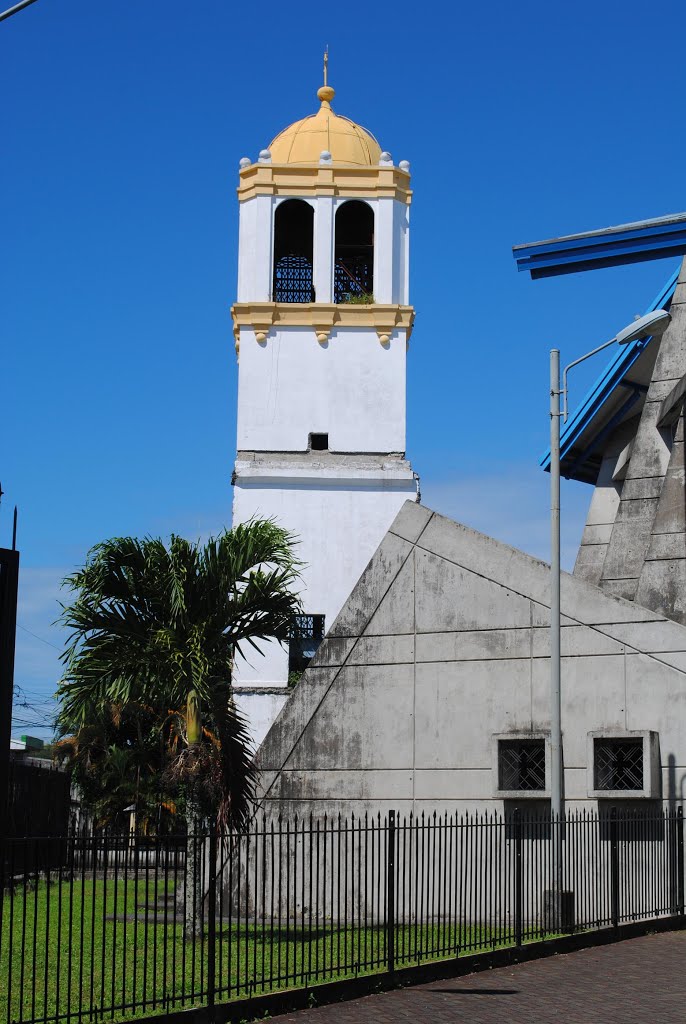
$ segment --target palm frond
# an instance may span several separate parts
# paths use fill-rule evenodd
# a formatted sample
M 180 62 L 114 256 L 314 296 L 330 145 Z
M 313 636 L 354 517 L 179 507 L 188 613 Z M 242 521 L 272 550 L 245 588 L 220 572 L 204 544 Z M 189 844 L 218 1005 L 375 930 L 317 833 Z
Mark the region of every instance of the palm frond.
M 287 640 L 293 616 L 301 610 L 297 592 L 301 564 L 294 555 L 295 538 L 271 520 L 254 520 L 224 532 L 201 546 L 174 535 L 167 546 L 160 539 L 121 537 L 102 542 L 90 551 L 84 566 L 64 580 L 73 592 L 73 600 L 63 605 L 61 623 L 70 632 L 62 658 L 64 669 L 57 694 L 60 705 L 59 726 L 66 734 L 84 735 L 89 719 L 106 711 L 116 732 L 126 727 L 127 709 L 137 709 L 138 718 L 156 716 L 153 733 L 182 769 L 196 774 L 204 763 L 221 819 L 235 824 L 246 820 L 254 791 L 255 775 L 247 727 L 231 701 L 231 674 L 234 655 L 246 646 L 259 650 L 264 642 Z M 184 707 L 190 689 L 196 690 L 205 717 L 204 750 L 179 756 L 186 736 L 179 713 L 168 709 Z M 110 768 L 114 775 L 118 757 L 113 754 Z M 148 742 L 138 728 L 137 744 Z

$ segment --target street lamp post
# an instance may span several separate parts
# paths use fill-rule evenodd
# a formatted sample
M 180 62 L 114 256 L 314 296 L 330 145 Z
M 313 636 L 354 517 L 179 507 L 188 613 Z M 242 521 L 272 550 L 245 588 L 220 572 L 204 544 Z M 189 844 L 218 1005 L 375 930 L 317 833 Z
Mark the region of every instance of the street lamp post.
M 550 732 L 552 838 L 554 838 L 552 872 L 554 913 L 559 924 L 562 887 L 562 853 L 561 846 L 564 808 L 561 709 L 561 656 L 560 651 L 561 629 L 560 596 L 561 569 L 560 562 L 560 419 L 568 419 L 567 376 L 570 369 L 616 342 L 621 345 L 652 336 L 660 336 L 668 328 L 671 318 L 669 311 L 659 309 L 639 318 L 608 341 L 565 366 L 560 388 L 560 354 L 558 348 L 550 351 L 550 460 L 551 578 L 550 682 L 551 730 Z M 562 412 L 559 405 L 561 395 L 563 399 Z
M 20 0 L 20 1 L 8 9 L 0 13 L 0 21 L 4 20 L 8 18 L 34 3 L 37 0 Z

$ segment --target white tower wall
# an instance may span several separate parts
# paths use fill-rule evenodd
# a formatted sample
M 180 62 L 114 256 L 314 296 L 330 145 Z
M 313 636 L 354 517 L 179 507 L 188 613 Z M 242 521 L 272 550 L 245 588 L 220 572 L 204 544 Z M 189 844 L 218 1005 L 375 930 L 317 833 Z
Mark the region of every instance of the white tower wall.
M 303 613 L 324 616 L 327 631 L 405 500 L 418 498 L 418 481 L 406 459 L 406 354 L 414 314 L 409 304 L 409 164 L 396 169 L 387 153 L 378 162 L 357 168 L 344 160 L 338 168 L 327 154 L 306 165 L 271 164 L 270 153 L 262 153 L 257 164 L 241 162 L 238 293 L 233 311 L 239 363 L 237 454 L 234 475 L 233 523 L 244 522 L 254 517 L 273 518 L 300 539 L 296 552 L 303 563 L 301 590 Z M 316 301 L 299 304 L 273 301 L 275 215 L 280 202 L 302 199 L 313 209 L 312 282 Z M 373 303 L 334 303 L 336 212 L 351 199 L 366 202 L 374 214 Z M 236 660 L 235 699 L 248 718 L 255 743 L 259 745 L 288 696 L 288 648 L 274 643 Z M 327 435 L 326 450 L 311 450 L 312 434 Z
M 310 614 L 323 614 L 328 629 L 383 538 L 387 527 L 407 499 L 416 499 L 416 480 L 406 463 L 385 468 L 379 459 L 374 467 L 355 469 L 332 457 L 310 467 L 294 464 L 277 467 L 257 461 L 241 466 L 234 490 L 233 522 L 243 522 L 254 516 L 273 517 L 300 537 L 296 555 L 305 563 L 301 591 L 305 608 Z M 262 657 L 251 651 L 236 667 L 239 689 L 236 696 L 238 706 L 246 712 L 256 744 L 261 742 L 289 693 L 283 688 L 288 676 L 288 651 L 277 644 L 269 644 Z
M 406 204 L 390 197 L 374 198 L 365 197 L 363 201 L 374 211 L 375 233 L 374 262 L 374 296 L 377 303 L 406 305 L 409 301 L 409 210 Z M 258 196 L 241 203 L 239 217 L 239 258 L 237 302 L 267 302 L 271 300 L 273 261 L 274 214 L 277 206 L 291 197 Z M 331 303 L 333 299 L 333 269 L 335 242 L 335 214 L 338 208 L 350 199 L 330 196 L 299 197 L 314 208 L 314 252 L 313 281 L 318 303 Z
M 265 342 L 257 343 L 253 329 L 243 328 L 240 334 L 240 356 L 237 443 L 238 450 L 303 452 L 307 450 L 310 432 L 329 433 L 329 451 L 340 453 L 401 453 L 405 452 L 406 400 L 406 331 L 394 331 L 387 345 L 381 345 L 374 330 L 349 328 L 333 329 L 326 344 L 319 344 L 312 329 L 291 326 L 271 331 Z

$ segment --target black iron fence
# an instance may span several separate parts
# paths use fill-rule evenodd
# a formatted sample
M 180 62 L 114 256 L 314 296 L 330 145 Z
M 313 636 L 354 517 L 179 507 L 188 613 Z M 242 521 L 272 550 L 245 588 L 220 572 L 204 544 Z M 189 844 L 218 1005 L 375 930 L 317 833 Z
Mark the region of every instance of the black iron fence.
M 617 927 L 622 923 L 684 914 L 683 818 L 680 810 L 638 814 L 571 813 L 563 822 L 522 815 L 388 817 L 287 821 L 264 820 L 242 834 L 147 837 L 86 833 L 65 837 L 10 839 L 4 842 L 0 931 L 0 1000 L 6 1021 L 40 1024 L 141 1016 L 348 977 L 539 940 L 555 934 Z
M 56 768 L 50 760 L 26 759 L 17 757 L 10 760 L 9 769 L 7 820 L 7 833 L 12 836 L 46 835 L 64 835 L 69 827 L 71 808 L 70 788 L 71 779 L 69 774 Z

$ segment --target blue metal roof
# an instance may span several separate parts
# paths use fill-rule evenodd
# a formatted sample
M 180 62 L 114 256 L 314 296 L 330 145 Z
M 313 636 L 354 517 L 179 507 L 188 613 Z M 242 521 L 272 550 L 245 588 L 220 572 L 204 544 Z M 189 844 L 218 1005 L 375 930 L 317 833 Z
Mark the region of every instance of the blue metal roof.
M 588 472 L 583 472 L 583 460 L 624 416 L 640 397 L 640 387 L 625 381 L 626 376 L 652 341 L 652 337 L 621 347 L 617 346 L 611 359 L 579 405 L 570 416 L 561 434 L 561 469 L 564 476 L 575 479 L 589 480 Z M 624 402 L 611 418 L 600 423 L 591 441 L 587 441 L 585 450 L 572 456 L 572 451 L 583 433 L 591 425 L 620 384 L 629 389 Z M 645 312 L 669 307 L 675 291 L 680 269 L 677 268 Z M 550 448 L 540 458 L 539 463 L 547 472 L 550 468 Z
M 658 218 L 530 243 L 513 246 L 513 254 L 519 271 L 529 271 L 532 279 L 541 278 L 686 254 L 686 212 Z

